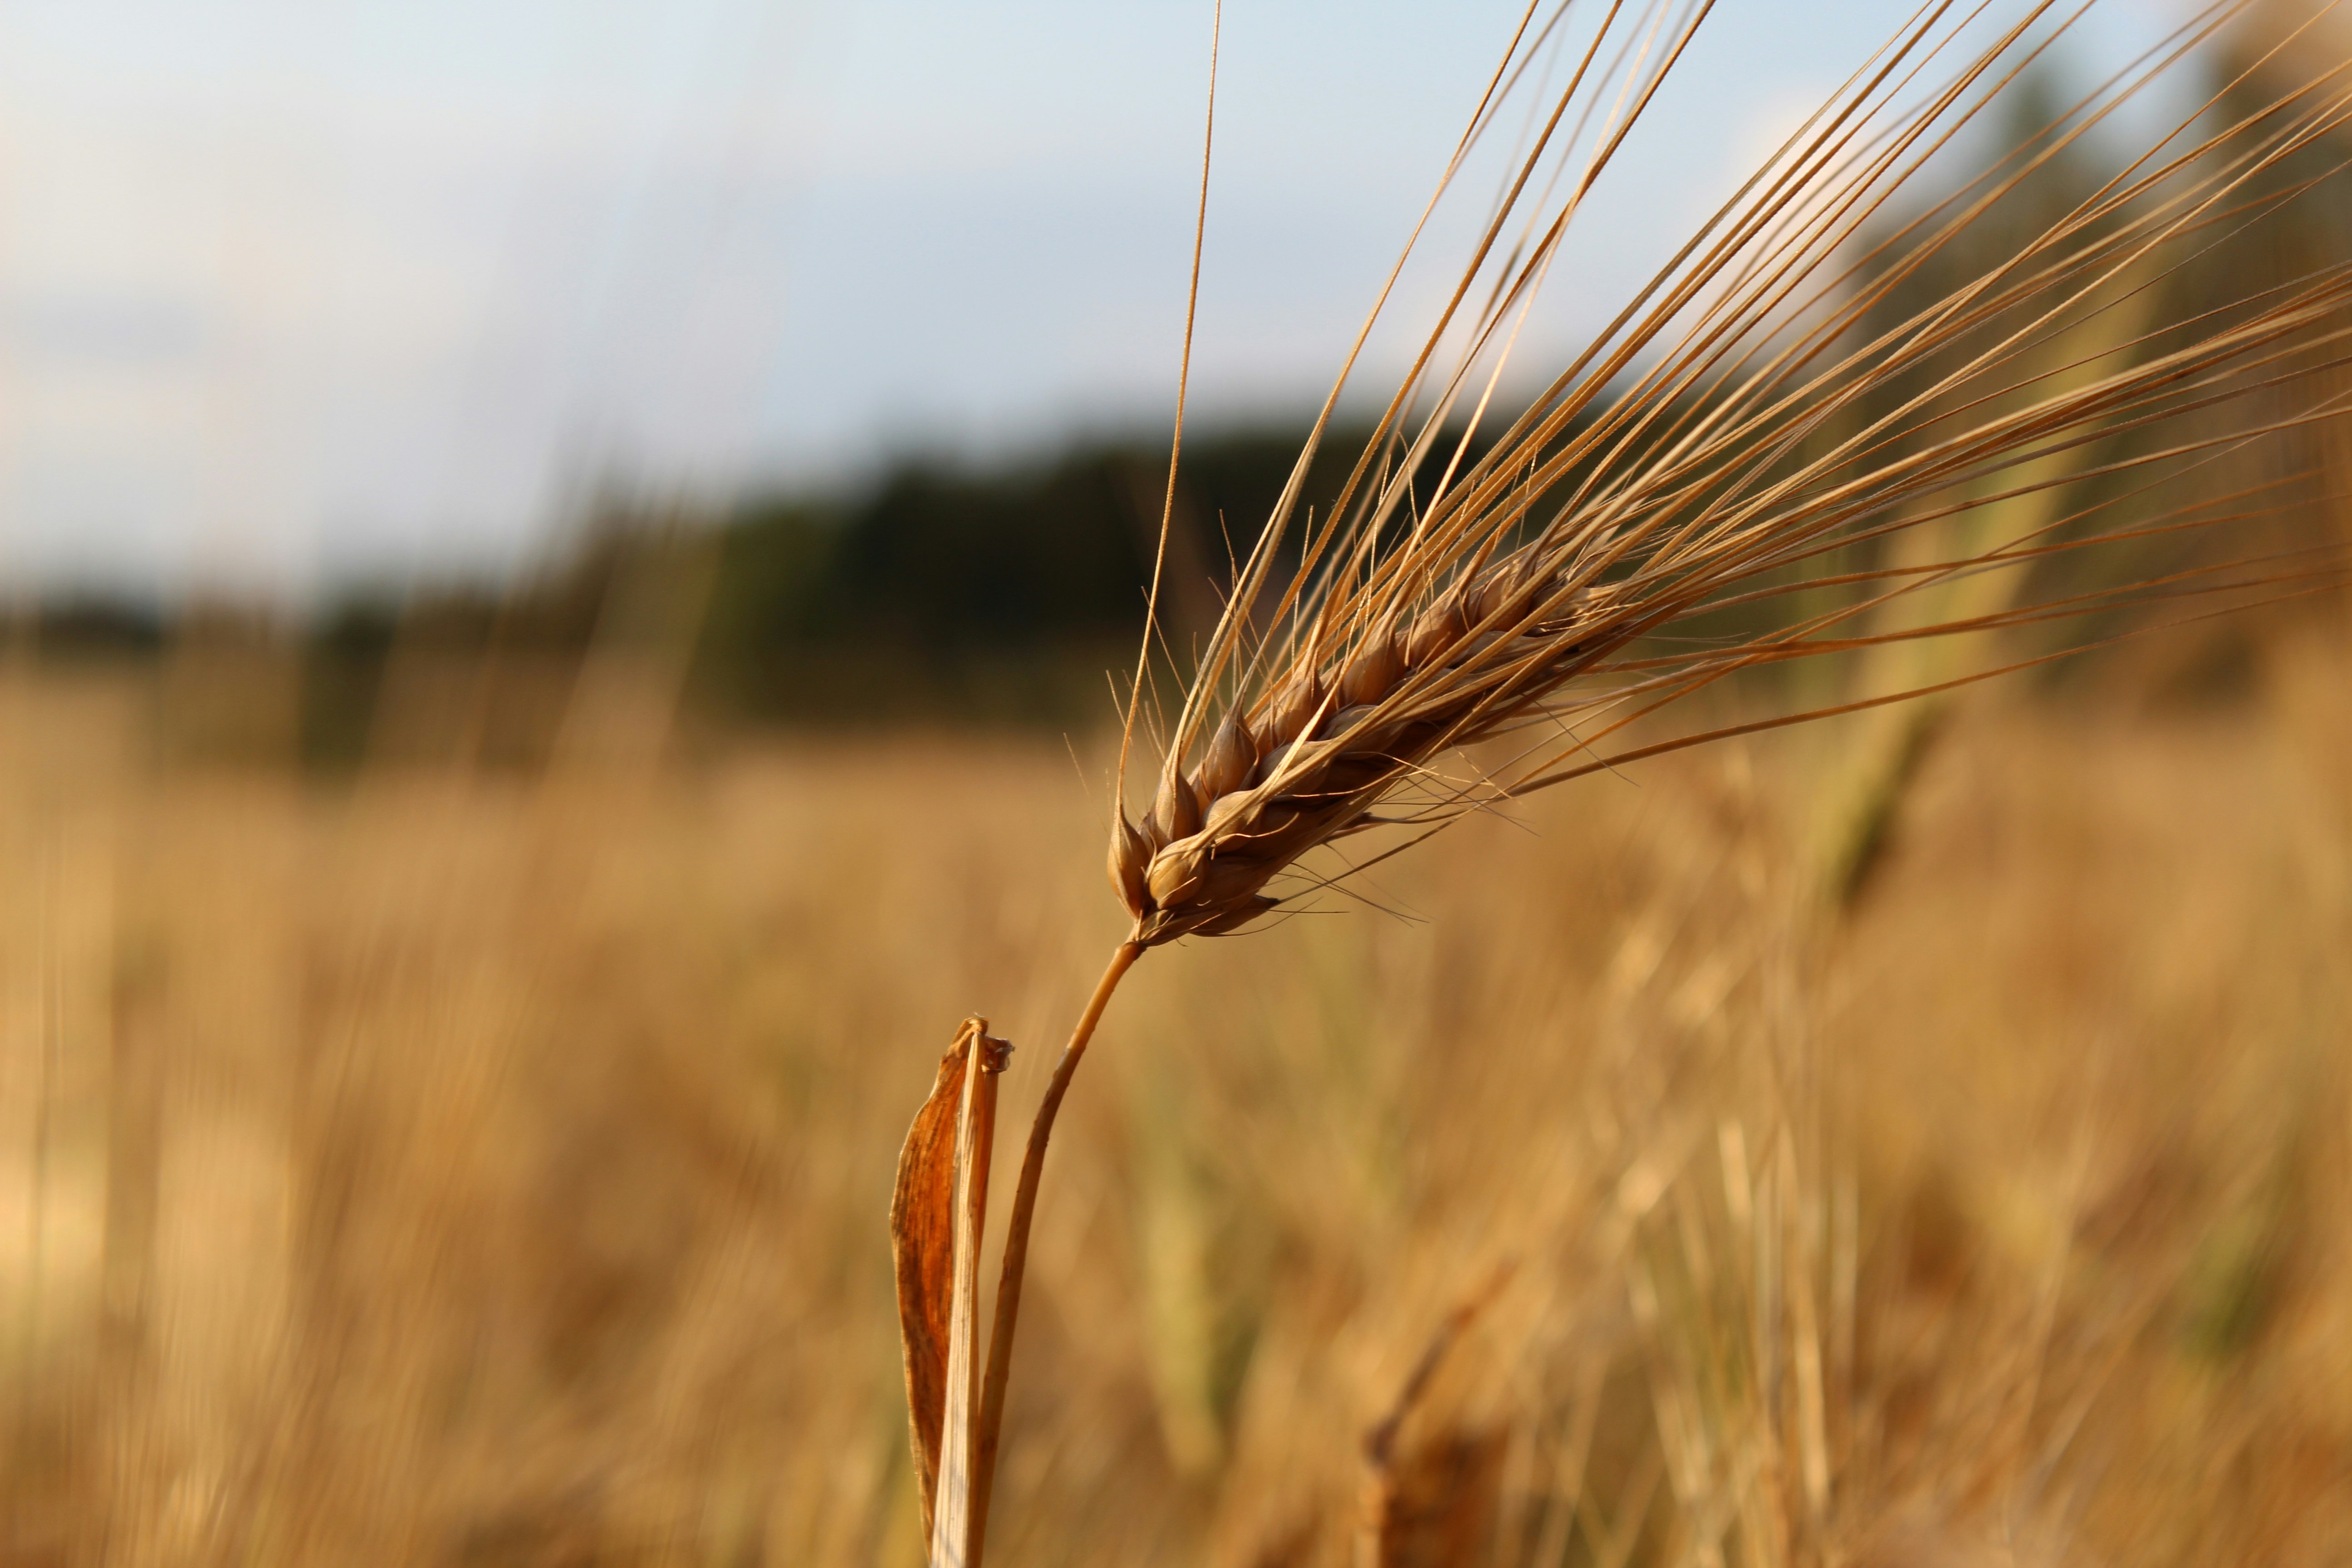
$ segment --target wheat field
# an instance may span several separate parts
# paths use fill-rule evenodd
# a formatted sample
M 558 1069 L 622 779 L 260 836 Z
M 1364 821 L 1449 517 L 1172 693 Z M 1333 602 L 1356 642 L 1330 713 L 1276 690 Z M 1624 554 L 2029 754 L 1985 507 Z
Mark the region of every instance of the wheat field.
M 1860 896 L 1834 910 L 1805 869 L 1840 725 L 1721 746 L 1559 790 L 1381 868 L 1362 891 L 1244 939 L 1181 944 L 1136 973 L 1071 1100 L 1039 1217 L 996 1512 L 1005 1563 L 1344 1563 L 1382 1496 L 1396 1561 L 1511 1563 L 2336 1563 L 2352 1552 L 2352 710 L 2342 637 L 2311 631 L 2263 641 L 2235 698 L 2153 680 L 1983 688 L 1945 718 Z M 921 1561 L 884 1222 L 897 1145 L 960 1018 L 976 1011 L 1016 1045 L 1005 1114 L 1025 1119 L 1063 1026 L 1122 927 L 1097 850 L 1107 738 L 664 736 L 659 681 L 592 670 L 543 771 L 386 757 L 339 779 L 174 742 L 173 715 L 267 710 L 268 671 L 180 657 L 158 678 L 13 668 L 1 689 L 0 1328 L 5 1331 L 0 1562 L 32 1564 L 904 1564 Z

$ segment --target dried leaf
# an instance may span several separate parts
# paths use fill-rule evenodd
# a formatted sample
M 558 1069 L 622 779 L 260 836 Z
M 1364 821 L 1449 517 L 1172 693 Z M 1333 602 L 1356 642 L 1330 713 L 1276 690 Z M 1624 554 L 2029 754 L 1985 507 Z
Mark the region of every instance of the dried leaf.
M 984 1019 L 966 1019 L 940 1063 L 933 1089 L 914 1121 L 901 1152 L 889 1215 L 912 1445 L 927 1536 L 931 1529 L 946 1398 L 954 1261 L 956 1143 L 972 1043 L 984 1035 Z
M 938 1534 L 942 1522 L 958 1543 L 952 1560 L 960 1561 L 969 1510 L 971 1429 L 977 1366 L 978 1265 L 995 1114 L 996 1081 L 1008 1059 L 1011 1045 L 987 1034 L 985 1018 L 967 1018 L 940 1065 L 933 1089 L 911 1126 L 901 1152 L 890 1215 L 911 1440 L 927 1537 Z M 952 1496 L 944 1521 L 938 1505 L 943 1489 Z
M 930 1568 L 978 1568 L 981 1544 L 975 1538 L 976 1459 L 974 1435 L 980 1389 L 979 1319 L 979 1272 L 995 1118 L 997 1080 L 1012 1047 L 985 1033 L 985 1020 L 975 1020 L 980 1028 L 968 1061 L 955 1151 L 956 1182 L 950 1331 L 935 1508 L 930 1545 Z

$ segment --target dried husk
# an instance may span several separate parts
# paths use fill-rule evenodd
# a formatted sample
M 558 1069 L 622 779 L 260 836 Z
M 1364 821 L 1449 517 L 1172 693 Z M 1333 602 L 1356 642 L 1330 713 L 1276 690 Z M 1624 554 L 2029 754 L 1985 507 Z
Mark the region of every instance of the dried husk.
M 932 1533 L 955 1373 L 956 1299 L 960 1275 L 968 1295 L 977 1266 L 977 1231 L 966 1221 L 973 1246 L 959 1253 L 958 1214 L 985 1198 L 985 1167 L 993 1129 L 994 1088 L 1011 1047 L 986 1033 L 985 1018 L 965 1019 L 939 1067 L 932 1090 L 914 1120 L 900 1155 L 890 1210 L 890 1227 L 913 1454 L 926 1534 Z M 969 1183 L 960 1183 L 959 1142 L 974 1166 Z

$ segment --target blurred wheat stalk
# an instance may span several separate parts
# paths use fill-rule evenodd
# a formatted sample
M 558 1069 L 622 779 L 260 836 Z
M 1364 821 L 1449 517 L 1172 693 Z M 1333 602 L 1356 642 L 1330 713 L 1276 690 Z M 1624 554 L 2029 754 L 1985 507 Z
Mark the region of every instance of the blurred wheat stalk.
M 911 1405 L 937 1565 L 980 1562 L 1034 1205 L 1054 1118 L 1111 994 L 1143 952 L 1187 935 L 1222 936 L 1348 879 L 1465 816 L 1625 762 L 1733 734 L 1938 694 L 2137 630 L 2117 614 L 2166 603 L 2183 619 L 2314 591 L 2342 578 L 2341 542 L 2261 538 L 2304 468 L 2244 460 L 2352 407 L 2341 388 L 2352 267 L 2326 258 L 2256 286 L 2210 263 L 2280 217 L 2342 162 L 2326 145 L 2352 107 L 2341 61 L 2279 91 L 2253 91 L 2261 65 L 2305 41 L 2322 12 L 2275 33 L 2217 91 L 2172 114 L 2137 163 L 2056 204 L 1989 254 L 1979 241 L 2120 110 L 2205 60 L 2256 7 L 2236 0 L 2208 5 L 2090 93 L 2034 117 L 2009 154 L 1934 205 L 1903 212 L 1896 198 L 1932 159 L 1953 156 L 2089 9 L 2032 5 L 2006 16 L 1931 4 L 1866 62 L 1520 412 L 1500 414 L 1507 366 L 1580 208 L 1696 36 L 1712 5 L 1656 1 L 1602 12 L 1532 4 L 1472 117 L 1430 210 L 1518 109 L 1527 126 L 1468 261 L 1331 510 L 1300 513 L 1304 475 L 1388 294 L 1368 318 L 1282 500 L 1245 556 L 1171 712 L 1153 700 L 1154 626 L 1130 686 L 1109 852 L 1110 880 L 1132 921 L 1054 1070 L 1019 1173 L 984 1373 L 977 1378 L 977 1226 L 957 1218 L 985 1173 L 984 1135 L 947 1162 L 938 1129 L 976 1104 L 950 1069 L 909 1141 L 900 1180 L 932 1195 L 895 1208 Z M 1628 727 L 1744 671 L 1848 655 L 1858 685 L 1837 700 L 1635 744 Z M 1850 799 L 1832 810 L 1825 879 L 1852 886 L 1927 719 L 1916 705 L 1855 749 Z M 1139 825 L 1122 804 L 1138 730 L 1150 730 L 1162 762 Z M 1382 853 L 1310 874 L 1301 858 L 1379 828 L 1403 835 Z M 2222 539 L 2219 556 L 2151 552 L 2195 535 Z M 2042 631 L 2030 648 L 1985 638 Z

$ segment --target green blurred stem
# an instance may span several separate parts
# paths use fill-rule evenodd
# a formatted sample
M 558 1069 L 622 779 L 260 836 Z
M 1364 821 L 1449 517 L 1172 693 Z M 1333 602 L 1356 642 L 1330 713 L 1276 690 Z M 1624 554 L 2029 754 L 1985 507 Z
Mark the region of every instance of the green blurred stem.
M 1141 942 L 1130 940 L 1117 948 L 1081 1016 L 1046 1087 L 1027 1142 L 1009 1221 L 977 1427 L 973 1497 L 968 1563 L 974 1568 L 981 1564 L 1032 1219 L 1047 1146 L 1060 1104 L 1100 1018 L 1121 979 L 1145 950 Z

